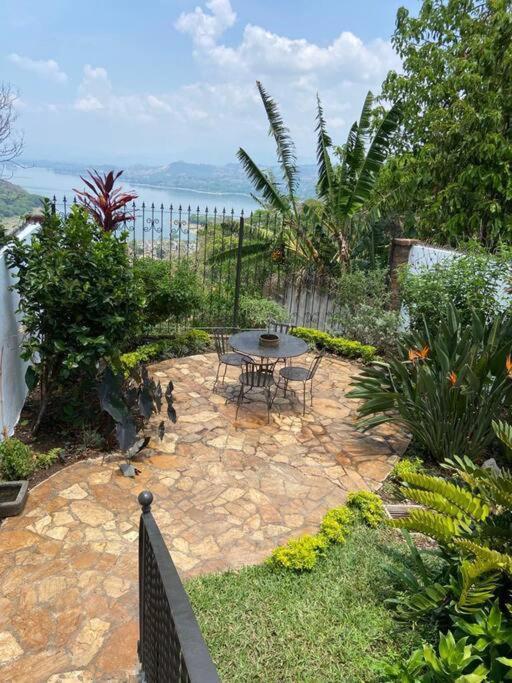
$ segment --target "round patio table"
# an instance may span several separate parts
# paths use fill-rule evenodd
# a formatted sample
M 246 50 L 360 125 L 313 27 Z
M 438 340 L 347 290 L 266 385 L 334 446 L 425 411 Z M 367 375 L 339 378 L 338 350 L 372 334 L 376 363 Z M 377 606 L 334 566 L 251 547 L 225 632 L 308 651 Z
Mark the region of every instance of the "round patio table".
M 262 358 L 277 359 L 293 358 L 305 354 L 308 350 L 308 344 L 303 340 L 290 334 L 276 333 L 279 337 L 279 344 L 274 347 L 262 346 L 259 342 L 260 335 L 267 330 L 251 330 L 234 334 L 229 339 L 229 343 L 234 350 L 245 355 Z

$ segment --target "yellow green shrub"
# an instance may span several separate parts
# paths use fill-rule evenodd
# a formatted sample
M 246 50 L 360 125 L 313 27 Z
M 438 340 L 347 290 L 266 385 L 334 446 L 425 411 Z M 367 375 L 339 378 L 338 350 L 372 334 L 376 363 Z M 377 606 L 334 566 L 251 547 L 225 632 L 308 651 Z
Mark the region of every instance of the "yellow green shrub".
M 357 511 L 362 520 L 370 527 L 375 528 L 381 524 L 385 517 L 385 512 L 383 503 L 380 497 L 376 494 L 369 491 L 358 491 L 349 494 L 347 500 L 347 506 L 352 509 Z
M 319 556 L 326 549 L 328 542 L 326 538 L 321 533 L 316 535 L 304 535 L 298 538 L 292 539 L 282 546 L 280 546 L 273 551 L 267 562 L 270 566 L 296 570 L 297 571 L 310 571 L 316 564 Z
M 340 543 L 344 543 L 348 532 L 354 521 L 355 515 L 347 506 L 342 506 L 334 508 L 327 512 L 322 521 L 320 529 L 322 534 L 331 542 Z
M 298 327 L 294 329 L 293 334 L 319 349 L 324 349 L 331 353 L 351 358 L 360 358 L 365 362 L 371 362 L 377 354 L 377 349 L 373 346 L 363 344 L 357 341 L 350 340 L 340 337 L 335 337 L 325 332 L 307 328 Z

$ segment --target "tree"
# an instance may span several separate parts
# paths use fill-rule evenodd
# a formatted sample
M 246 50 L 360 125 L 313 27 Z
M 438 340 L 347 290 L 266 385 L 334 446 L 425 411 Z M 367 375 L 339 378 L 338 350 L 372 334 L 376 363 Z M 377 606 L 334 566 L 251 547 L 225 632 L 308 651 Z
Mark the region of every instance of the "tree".
M 258 167 L 244 149 L 240 148 L 238 156 L 247 174 L 266 204 L 282 215 L 285 227 L 283 243 L 285 248 L 292 248 L 303 258 L 323 268 L 327 265 L 323 261 L 320 246 L 315 240 L 314 229 L 319 226 L 322 232 L 335 246 L 335 257 L 342 267 L 348 267 L 353 239 L 360 234 L 361 225 L 367 226 L 370 213 L 374 218 L 378 203 L 375 199 L 374 189 L 388 152 L 391 136 L 398 126 L 400 107 L 396 105 L 382 115 L 380 123 L 372 137 L 373 94 L 367 93 L 360 119 L 352 125 L 346 144 L 335 148 L 327 131 L 322 107 L 318 97 L 317 102 L 317 163 L 318 167 L 317 202 L 300 202 L 297 196 L 298 175 L 294 145 L 281 118 L 276 104 L 258 81 L 257 85 L 269 120 L 269 133 L 276 141 L 278 162 L 282 171 L 283 184 L 277 183 L 271 175 Z M 337 164 L 329 156 L 333 149 L 337 158 Z
M 21 135 L 15 133 L 14 126 L 17 116 L 15 108 L 16 94 L 9 84 L 0 83 L 0 163 L 3 164 L 12 161 L 21 153 L 23 142 Z
M 393 43 L 403 63 L 403 73 L 390 72 L 383 85 L 382 99 L 401 103 L 403 112 L 402 126 L 393 139 L 395 157 L 386 172 L 386 190 L 396 193 L 393 209 L 412 220 L 420 237 L 454 245 L 461 239 L 475 238 L 490 248 L 495 248 L 500 239 L 507 240 L 512 236 L 512 0 L 424 0 L 417 19 L 402 7 L 398 13 Z

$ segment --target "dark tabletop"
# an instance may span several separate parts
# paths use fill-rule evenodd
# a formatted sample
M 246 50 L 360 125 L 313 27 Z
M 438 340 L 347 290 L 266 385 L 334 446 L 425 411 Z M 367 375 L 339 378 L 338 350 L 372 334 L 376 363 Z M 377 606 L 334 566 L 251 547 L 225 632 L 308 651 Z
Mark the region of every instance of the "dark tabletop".
M 308 346 L 305 341 L 292 335 L 281 333 L 277 333 L 279 337 L 279 345 L 274 347 L 260 346 L 259 341 L 260 335 L 267 330 L 252 330 L 234 334 L 229 339 L 229 343 L 234 350 L 247 355 L 265 358 L 290 358 L 299 356 L 305 354 L 308 350 Z

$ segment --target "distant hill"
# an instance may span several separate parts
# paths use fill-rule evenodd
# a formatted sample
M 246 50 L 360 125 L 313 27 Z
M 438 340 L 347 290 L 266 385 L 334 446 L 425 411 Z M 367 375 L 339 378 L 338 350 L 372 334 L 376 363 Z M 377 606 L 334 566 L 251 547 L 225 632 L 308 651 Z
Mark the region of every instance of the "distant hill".
M 36 195 L 27 192 L 17 185 L 0 179 L 0 220 L 3 218 L 17 217 L 29 213 L 34 208 L 40 206 L 40 197 Z
M 187 163 L 182 160 L 159 166 L 138 165 L 124 166 L 123 181 L 139 185 L 148 185 L 160 188 L 183 189 L 207 192 L 249 194 L 253 192 L 253 188 L 239 164 L 233 163 L 222 165 Z M 118 164 L 107 165 L 103 164 L 97 166 L 72 163 L 45 161 L 39 160 L 30 162 L 32 165 L 48 168 L 58 173 L 83 175 L 86 168 L 94 167 L 99 171 L 109 170 L 113 168 L 119 168 Z M 301 182 L 299 188 L 299 195 L 304 198 L 315 196 L 316 170 L 315 165 L 301 165 L 299 169 Z M 276 178 L 280 177 L 278 168 L 271 167 L 270 170 Z

